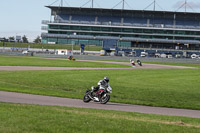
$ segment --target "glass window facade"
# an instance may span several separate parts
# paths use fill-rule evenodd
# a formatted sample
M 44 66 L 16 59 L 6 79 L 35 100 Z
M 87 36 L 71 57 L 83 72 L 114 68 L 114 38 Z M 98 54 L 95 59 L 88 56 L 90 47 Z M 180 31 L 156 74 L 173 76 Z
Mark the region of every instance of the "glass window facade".
M 61 25 L 49 25 L 49 33 L 58 34 L 67 34 L 69 35 L 75 33 L 78 35 L 83 35 L 102 36 L 110 36 L 129 37 L 147 38 L 150 39 L 150 38 L 154 39 L 158 38 L 158 39 L 162 38 L 163 39 L 169 39 L 188 40 L 200 40 L 200 31 L 193 31 L 175 30 L 169 30 L 151 29 L 143 29 L 133 28 L 135 27 L 130 28 L 108 27 L 103 27 L 83 26 L 79 25 L 75 26 L 69 25 L 65 26 Z
M 52 16 L 56 14 L 59 19 L 55 18 L 53 22 L 48 22 L 48 33 L 56 36 L 43 37 L 42 40 L 43 43 L 54 42 L 60 44 L 75 44 L 98 45 L 102 45 L 103 39 L 96 40 L 99 36 L 106 39 L 118 37 L 118 46 L 129 47 L 136 46 L 145 48 L 146 47 L 161 47 L 165 46 L 168 48 L 174 48 L 176 44 L 182 41 L 182 46 L 186 42 L 190 43 L 195 41 L 191 47 L 199 47 L 200 35 L 200 13 L 187 13 L 175 12 L 153 11 L 126 10 L 121 10 L 111 9 L 113 10 L 105 9 L 90 9 L 82 8 L 66 7 L 62 9 L 54 7 L 49 7 L 53 12 Z M 139 40 L 138 46 L 134 41 L 134 39 Z M 160 39 L 163 43 L 157 44 Z M 126 40 L 122 38 L 132 38 Z M 140 42 L 141 39 L 144 42 Z

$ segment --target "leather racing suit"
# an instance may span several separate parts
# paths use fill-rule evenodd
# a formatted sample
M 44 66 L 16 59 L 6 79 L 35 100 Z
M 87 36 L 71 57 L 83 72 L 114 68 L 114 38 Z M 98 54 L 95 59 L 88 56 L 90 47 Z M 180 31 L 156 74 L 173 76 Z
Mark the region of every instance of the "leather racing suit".
M 96 92 L 100 89 L 106 89 L 109 85 L 110 87 L 109 83 L 104 80 L 100 80 L 98 83 L 98 86 L 94 87 L 92 87 L 92 92 Z

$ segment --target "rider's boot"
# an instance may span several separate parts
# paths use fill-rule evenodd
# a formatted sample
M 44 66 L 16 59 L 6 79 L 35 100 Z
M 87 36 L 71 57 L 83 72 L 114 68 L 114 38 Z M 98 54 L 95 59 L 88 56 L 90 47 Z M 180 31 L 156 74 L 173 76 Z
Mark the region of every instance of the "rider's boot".
M 97 102 L 99 102 L 99 97 L 98 93 L 95 93 L 94 96 L 94 100 Z

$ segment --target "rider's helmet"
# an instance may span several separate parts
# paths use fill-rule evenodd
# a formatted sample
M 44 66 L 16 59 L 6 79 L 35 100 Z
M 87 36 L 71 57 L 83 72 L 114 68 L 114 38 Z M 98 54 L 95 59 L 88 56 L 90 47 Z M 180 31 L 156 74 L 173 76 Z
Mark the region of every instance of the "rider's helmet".
M 108 77 L 104 77 L 104 80 L 108 83 L 109 82 L 109 78 Z

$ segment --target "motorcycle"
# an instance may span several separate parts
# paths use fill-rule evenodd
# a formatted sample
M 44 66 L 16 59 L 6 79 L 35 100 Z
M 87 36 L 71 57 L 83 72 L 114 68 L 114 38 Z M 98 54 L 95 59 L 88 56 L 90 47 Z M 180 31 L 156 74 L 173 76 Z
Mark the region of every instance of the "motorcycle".
M 138 65 L 141 66 L 142 66 L 142 65 L 141 61 L 137 61 Z
M 72 61 L 73 61 L 77 60 L 72 56 L 68 56 L 67 58 Z
M 109 86 L 106 88 L 101 87 L 97 92 L 94 92 L 95 94 L 92 93 L 91 90 L 86 90 L 85 94 L 83 98 L 83 102 L 87 103 L 91 101 L 92 100 L 95 102 L 100 102 L 101 104 L 105 104 L 110 100 L 110 96 L 109 93 L 112 93 L 112 88 Z

